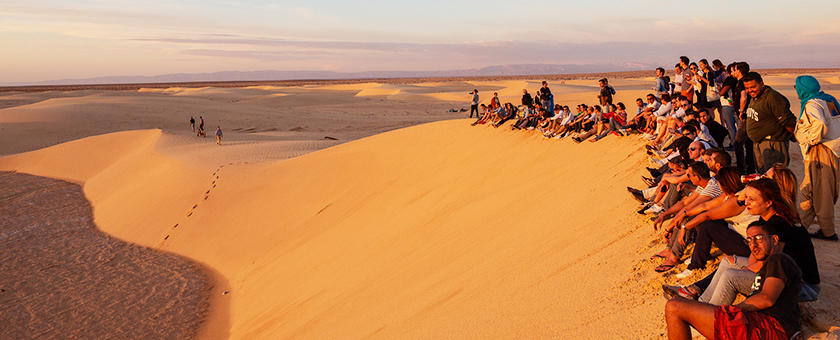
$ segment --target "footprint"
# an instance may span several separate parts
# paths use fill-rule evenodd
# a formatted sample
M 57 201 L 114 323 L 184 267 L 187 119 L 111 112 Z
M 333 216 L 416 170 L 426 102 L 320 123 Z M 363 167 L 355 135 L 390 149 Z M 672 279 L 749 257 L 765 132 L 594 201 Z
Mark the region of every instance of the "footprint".
M 194 206 L 192 209 L 195 209 L 198 205 L 197 204 L 195 205 Z M 209 191 L 208 192 L 209 194 Z
M 208 190 L 207 192 L 206 190 L 206 194 L 209 194 L 210 190 Z
M 205 196 L 204 199 L 205 200 L 207 200 L 209 196 Z
M 220 176 L 216 176 L 216 179 L 220 178 L 218 177 Z
M 168 235 L 163 239 L 166 240 L 169 238 L 169 235 Z
M 214 184 L 213 187 L 214 188 L 217 186 Z
M 173 229 L 178 227 L 179 224 L 175 224 L 173 227 Z
M 189 212 L 187 216 L 188 217 L 192 215 L 193 213 L 194 212 Z

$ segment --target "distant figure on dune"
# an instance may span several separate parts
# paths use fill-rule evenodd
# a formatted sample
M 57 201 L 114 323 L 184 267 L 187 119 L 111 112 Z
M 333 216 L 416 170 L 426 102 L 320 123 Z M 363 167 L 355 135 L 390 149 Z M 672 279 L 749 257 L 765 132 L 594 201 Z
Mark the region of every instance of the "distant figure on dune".
M 202 116 L 199 117 L 199 122 L 200 122 L 198 131 L 197 136 L 204 138 L 206 135 L 204 128 L 204 121 Z
M 221 145 L 222 132 L 219 125 L 218 127 L 217 125 L 216 133 L 215 131 L 215 136 L 217 141 L 217 145 Z
M 473 116 L 473 112 L 475 112 L 476 116 L 476 118 L 479 118 L 478 103 L 479 101 L 478 90 L 476 89 L 469 93 L 472 95 L 470 117 L 471 119 Z
M 193 131 L 194 134 L 195 132 L 195 120 L 191 115 L 190 121 L 190 125 Z

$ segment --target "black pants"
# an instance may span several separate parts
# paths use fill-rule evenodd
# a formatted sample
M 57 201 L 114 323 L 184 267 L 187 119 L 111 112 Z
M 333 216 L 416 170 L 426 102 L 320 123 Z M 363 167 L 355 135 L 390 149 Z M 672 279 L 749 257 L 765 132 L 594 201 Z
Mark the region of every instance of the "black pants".
M 735 255 L 745 257 L 750 256 L 750 249 L 744 242 L 744 238 L 735 231 L 729 228 L 727 222 L 720 220 L 710 220 L 699 224 L 696 228 L 697 234 L 695 245 L 692 255 L 690 264 L 687 269 L 698 269 L 705 268 L 707 262 L 712 259 L 711 250 L 712 241 L 725 255 Z
M 476 103 L 475 105 L 471 105 L 470 114 L 470 118 L 474 117 L 473 116 L 473 112 L 475 112 L 477 118 L 480 118 L 481 116 L 479 113 L 478 109 L 478 105 Z
M 736 142 L 733 144 L 736 157 L 736 166 L 743 171 L 744 174 L 750 174 L 755 173 L 756 169 L 757 169 L 754 151 L 754 145 L 752 141 L 748 138 L 742 143 Z

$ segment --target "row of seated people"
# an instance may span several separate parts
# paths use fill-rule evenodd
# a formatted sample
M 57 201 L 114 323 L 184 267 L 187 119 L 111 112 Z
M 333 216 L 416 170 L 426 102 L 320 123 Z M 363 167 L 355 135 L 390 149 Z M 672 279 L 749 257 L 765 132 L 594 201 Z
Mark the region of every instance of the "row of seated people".
M 493 127 L 498 127 L 509 120 L 516 119 L 510 128 L 514 130 L 539 130 L 545 138 L 552 138 L 561 139 L 569 135 L 577 144 L 594 136 L 590 141 L 595 142 L 611 134 L 622 136 L 626 135 L 627 112 L 624 103 L 610 104 L 608 112 L 602 113 L 600 105 L 588 106 L 582 103 L 576 107 L 577 113 L 572 113 L 568 106 L 555 105 L 553 110 L 546 110 L 539 101 L 517 107 L 508 102 L 503 105 L 492 103 L 488 106 L 483 104 L 479 107 L 484 114 L 471 125 L 490 123 Z
M 743 176 L 738 168 L 730 166 L 731 156 L 724 150 L 710 147 L 707 142 L 697 137 L 695 131 L 687 124 L 681 128 L 683 144 L 691 138 L 683 155 L 671 158 L 661 168 L 648 168 L 652 177 L 642 177 L 648 188 L 643 190 L 628 188 L 634 198 L 643 203 L 639 210 L 652 215 L 654 229 L 662 229 L 665 248 L 650 259 L 665 259 L 655 270 L 659 272 L 669 272 L 687 258 L 685 270 L 674 276 L 679 279 L 689 279 L 695 270 L 702 269 L 713 259 L 711 248 L 714 243 L 724 256 L 713 273 L 695 282 L 684 285 L 662 285 L 666 297 L 699 301 L 705 304 L 686 305 L 684 301 L 669 302 L 669 312 L 674 317 L 685 311 L 679 307 L 728 306 L 733 304 L 739 294 L 751 297 L 756 294 L 756 274 L 766 270 L 767 257 L 757 256 L 774 241 L 779 253 L 787 254 L 788 264 L 799 276 L 786 283 L 785 287 L 796 290 L 795 301 L 775 301 L 765 308 L 758 309 L 773 317 L 789 337 L 799 332 L 799 302 L 816 300 L 820 292 L 820 277 L 813 245 L 806 229 L 800 225 L 798 214 L 795 209 L 798 182 L 793 172 L 782 164 L 775 164 L 766 174 Z M 779 264 L 778 256 L 773 258 L 773 265 Z M 685 253 L 693 243 L 691 254 Z

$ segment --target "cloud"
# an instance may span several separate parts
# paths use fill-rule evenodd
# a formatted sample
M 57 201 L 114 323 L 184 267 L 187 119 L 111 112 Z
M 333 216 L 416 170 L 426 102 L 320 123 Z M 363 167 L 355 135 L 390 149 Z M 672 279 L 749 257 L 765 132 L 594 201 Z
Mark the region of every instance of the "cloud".
M 186 55 L 207 57 L 220 58 L 248 59 L 266 62 L 272 62 L 298 60 L 307 60 L 323 58 L 327 58 L 334 54 L 322 51 L 242 51 L 230 50 L 208 49 L 191 49 L 180 51 L 181 54 Z

